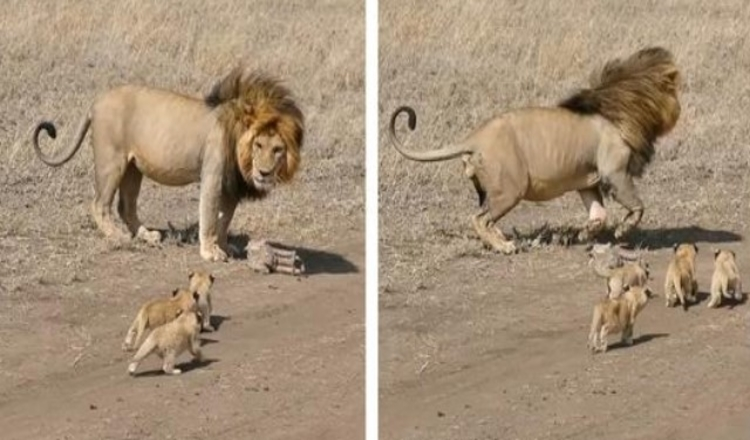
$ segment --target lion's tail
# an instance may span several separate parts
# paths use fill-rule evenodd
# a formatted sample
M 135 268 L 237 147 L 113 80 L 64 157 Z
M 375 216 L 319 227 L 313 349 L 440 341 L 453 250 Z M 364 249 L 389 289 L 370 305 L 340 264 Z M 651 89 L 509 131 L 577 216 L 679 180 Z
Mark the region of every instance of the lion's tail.
M 401 106 L 395 110 L 391 117 L 388 134 L 391 142 L 399 153 L 409 159 L 417 161 L 427 162 L 448 160 L 468 153 L 472 153 L 473 149 L 469 146 L 460 144 L 423 152 L 417 152 L 406 150 L 396 135 L 395 130 L 395 122 L 399 115 L 404 112 L 408 114 L 408 125 L 410 130 L 414 130 L 416 126 L 416 113 L 411 107 L 405 106 Z
M 33 144 L 35 152 L 39 159 L 47 165 L 54 167 L 58 167 L 68 162 L 79 149 L 90 126 L 91 120 L 90 114 L 81 121 L 78 131 L 77 140 L 69 150 L 57 158 L 51 158 L 43 153 L 39 145 L 39 133 L 43 130 L 54 140 L 57 136 L 56 128 L 53 123 L 46 121 L 39 123 L 35 129 L 33 135 Z

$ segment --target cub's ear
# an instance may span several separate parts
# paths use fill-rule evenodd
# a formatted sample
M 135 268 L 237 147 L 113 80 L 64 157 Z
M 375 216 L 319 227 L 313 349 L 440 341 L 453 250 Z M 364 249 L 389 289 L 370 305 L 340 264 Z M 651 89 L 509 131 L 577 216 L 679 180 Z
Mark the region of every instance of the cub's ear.
M 713 249 L 714 256 L 715 260 L 717 258 L 720 252 L 720 249 L 716 248 Z
M 194 277 L 195 273 L 194 271 L 190 271 L 188 275 L 188 278 L 191 279 Z
M 198 293 L 199 292 L 193 292 L 193 299 L 194 299 L 196 303 L 197 302 L 199 301 L 199 297 L 200 297 Z
M 693 246 L 696 253 L 698 253 L 699 249 L 697 245 L 693 243 Z
M 673 251 L 676 252 L 679 245 L 679 243 L 675 243 L 673 246 Z
M 735 257 L 736 259 L 736 255 L 734 251 L 731 250 L 729 251 L 734 259 Z
M 176 296 L 179 291 L 179 288 L 177 288 L 172 291 L 172 295 L 173 297 Z
M 211 274 L 209 274 L 209 279 L 212 285 L 214 283 L 215 279 L 215 277 Z

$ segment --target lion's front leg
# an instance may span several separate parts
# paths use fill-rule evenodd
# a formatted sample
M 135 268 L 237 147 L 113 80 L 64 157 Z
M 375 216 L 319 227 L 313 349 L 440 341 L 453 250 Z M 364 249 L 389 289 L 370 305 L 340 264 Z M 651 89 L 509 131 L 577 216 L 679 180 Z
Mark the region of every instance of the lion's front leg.
M 615 231 L 615 238 L 619 239 L 623 237 L 640 223 L 643 215 L 644 207 L 643 203 L 638 194 L 631 176 L 624 169 L 607 176 L 606 180 L 609 185 L 612 196 L 615 200 L 628 210 L 628 212 L 617 227 Z
M 579 240 L 584 242 L 589 241 L 605 228 L 606 224 L 606 211 L 603 205 L 603 198 L 598 186 L 597 187 L 580 190 L 579 194 L 584 205 L 589 215 L 586 225 L 579 235 Z
M 217 234 L 218 236 L 218 244 L 221 249 L 228 254 L 235 256 L 239 254 L 239 250 L 230 247 L 228 243 L 228 230 L 237 206 L 239 202 L 235 199 L 226 195 L 222 195 L 220 203 L 220 208 L 218 216 Z
M 219 227 L 220 221 L 219 217 L 222 187 L 221 184 L 221 173 L 205 173 L 201 181 L 199 230 L 200 252 L 202 258 L 209 261 L 226 261 L 228 257 L 227 253 L 220 247 L 219 232 Z

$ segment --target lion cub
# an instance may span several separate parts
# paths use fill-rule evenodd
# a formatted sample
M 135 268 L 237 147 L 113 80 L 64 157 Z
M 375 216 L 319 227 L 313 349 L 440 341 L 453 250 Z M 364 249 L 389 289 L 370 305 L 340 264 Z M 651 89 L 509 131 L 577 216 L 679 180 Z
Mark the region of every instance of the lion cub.
M 187 349 L 193 356 L 194 360 L 199 361 L 203 358 L 199 347 L 198 338 L 201 328 L 202 317 L 198 311 L 181 312 L 176 319 L 153 330 L 149 335 L 136 353 L 128 367 L 129 374 L 134 375 L 140 362 L 154 351 L 163 361 L 162 369 L 165 373 L 175 375 L 183 371 L 174 367 L 176 358 Z
M 214 330 L 210 323 L 210 319 L 212 311 L 211 296 L 210 292 L 215 279 L 213 275 L 204 271 L 194 271 L 189 273 L 190 291 L 195 292 L 198 294 L 197 306 L 203 317 L 202 328 Z
M 625 285 L 621 296 L 615 299 L 609 298 L 602 299 L 594 308 L 588 343 L 588 347 L 594 352 L 606 352 L 608 347 L 607 337 L 611 333 L 622 333 L 621 341 L 629 346 L 633 344 L 633 329 L 636 317 L 654 295 L 648 287 L 640 286 L 632 286 Z
M 639 261 L 625 263 L 621 266 L 610 270 L 607 279 L 607 287 L 608 297 L 614 299 L 618 298 L 624 291 L 624 286 L 639 287 L 645 287 L 650 277 L 649 264 L 642 259 L 637 260 Z
M 674 246 L 674 256 L 668 267 L 664 286 L 666 306 L 671 307 L 675 305 L 675 300 L 678 299 L 684 310 L 687 310 L 687 300 L 695 303 L 698 287 L 695 272 L 695 260 L 698 252 L 698 248 L 695 244 L 689 243 L 684 243 Z
M 177 318 L 181 313 L 196 310 L 199 299 L 199 293 L 183 289 L 175 289 L 172 293 L 172 298 L 160 298 L 152 300 L 143 305 L 129 328 L 122 346 L 123 351 L 130 351 L 139 346 L 145 336 L 146 330 L 152 330 Z
M 717 307 L 721 304 L 722 296 L 729 298 L 734 297 L 735 300 L 741 301 L 743 297 L 740 277 L 736 262 L 736 257 L 734 251 L 717 249 L 714 251 L 715 261 L 715 268 L 712 279 L 710 296 L 710 300 L 707 306 L 710 308 Z

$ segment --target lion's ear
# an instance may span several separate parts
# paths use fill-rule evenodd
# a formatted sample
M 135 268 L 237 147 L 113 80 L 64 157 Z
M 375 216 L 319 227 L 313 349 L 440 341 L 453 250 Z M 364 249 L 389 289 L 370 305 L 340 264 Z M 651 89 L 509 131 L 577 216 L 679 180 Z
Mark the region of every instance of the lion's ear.
M 697 254 L 699 250 L 699 249 L 697 245 L 695 244 L 693 244 L 694 249 Z
M 177 288 L 172 291 L 172 295 L 173 297 L 176 296 L 179 291 L 179 288 Z
M 195 273 L 194 271 L 190 271 L 188 275 L 188 278 L 191 279 L 194 277 Z
M 666 76 L 668 80 L 674 84 L 678 84 L 680 81 L 680 74 L 678 69 L 674 68 L 667 72 L 666 72 L 665 76 Z

